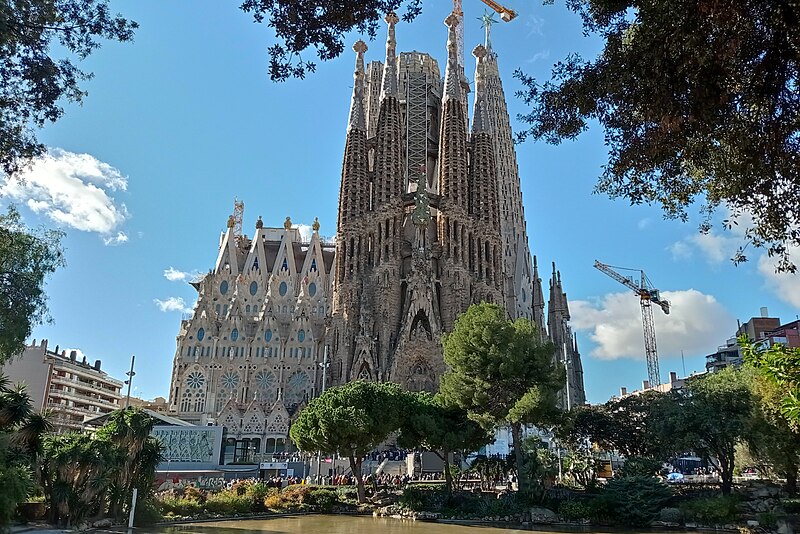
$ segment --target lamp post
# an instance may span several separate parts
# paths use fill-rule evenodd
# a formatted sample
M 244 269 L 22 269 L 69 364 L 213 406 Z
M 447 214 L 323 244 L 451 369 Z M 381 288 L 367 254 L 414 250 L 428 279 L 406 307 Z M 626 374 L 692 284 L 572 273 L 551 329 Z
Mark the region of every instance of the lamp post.
M 566 319 L 562 319 L 562 340 L 563 362 L 565 366 L 566 383 L 565 387 L 566 401 L 565 405 L 568 412 L 571 411 L 570 378 L 570 364 L 571 362 L 568 356 L 567 347 L 568 328 Z
M 135 374 L 134 369 L 135 355 L 131 355 L 131 364 L 130 371 L 125 374 L 129 378 L 123 383 L 127 384 L 127 391 L 125 409 L 129 408 L 130 402 L 131 391 L 132 381 Z
M 326 383 L 327 369 L 330 364 L 328 358 L 328 345 L 325 345 L 324 350 L 324 354 L 323 361 L 319 365 L 322 370 L 322 388 L 320 394 L 324 394 L 326 387 Z M 318 451 L 317 460 L 317 477 L 322 483 L 321 470 L 321 451 Z

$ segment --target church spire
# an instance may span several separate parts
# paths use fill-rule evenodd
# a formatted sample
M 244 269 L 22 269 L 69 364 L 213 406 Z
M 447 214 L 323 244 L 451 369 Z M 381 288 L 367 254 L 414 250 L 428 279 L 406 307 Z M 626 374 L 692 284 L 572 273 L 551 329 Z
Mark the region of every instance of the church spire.
M 540 278 L 538 270 L 537 257 L 533 256 L 532 304 L 533 314 L 533 320 L 540 332 L 541 337 L 546 338 L 547 332 L 545 326 L 545 321 L 544 314 L 545 304 L 542 287 L 542 279 Z
M 364 41 L 359 39 L 353 46 L 353 50 L 357 53 L 356 64 L 356 68 L 354 72 L 354 82 L 351 107 L 348 124 L 348 131 L 355 129 L 366 131 L 366 126 L 364 104 L 364 85 L 365 81 L 364 68 L 364 52 L 366 52 L 368 47 Z
M 446 101 L 451 99 L 460 100 L 461 96 L 460 77 L 460 71 L 458 59 L 459 53 L 457 29 L 461 21 L 459 16 L 454 12 L 445 19 L 445 23 L 448 27 L 448 40 L 447 45 L 448 53 L 448 57 L 445 76 L 445 87 L 443 100 Z
M 484 132 L 491 132 L 491 127 L 487 114 L 488 112 L 484 80 L 485 60 L 487 53 L 487 49 L 482 45 L 478 45 L 473 51 L 473 55 L 476 59 L 475 86 L 475 95 L 472 130 L 473 134 Z
M 388 26 L 386 46 L 386 61 L 385 61 L 381 92 L 381 101 L 390 96 L 396 98 L 398 95 L 398 75 L 397 68 L 396 47 L 395 26 L 400 20 L 394 12 L 388 12 L 384 19 Z

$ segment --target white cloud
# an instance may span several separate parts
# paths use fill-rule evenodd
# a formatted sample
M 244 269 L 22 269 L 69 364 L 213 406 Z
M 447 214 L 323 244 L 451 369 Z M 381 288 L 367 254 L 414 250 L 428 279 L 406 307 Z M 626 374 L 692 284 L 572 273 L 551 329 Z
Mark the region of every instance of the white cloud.
M 99 233 L 107 245 L 116 245 L 127 241 L 127 235 L 118 229 L 128 217 L 127 207 L 110 196 L 114 192 L 127 190 L 127 179 L 117 169 L 88 154 L 78 154 L 54 148 L 45 156 L 35 161 L 31 167 L 21 172 L 19 178 L 11 179 L 7 177 L 0 178 L 0 196 L 23 202 L 33 211 L 46 216 L 60 224 L 82 231 Z
M 113 246 L 122 244 L 127 242 L 129 239 L 126 233 L 120 231 L 115 235 L 101 238 L 106 246 Z
M 183 298 L 179 297 L 168 297 L 166 300 L 154 299 L 154 302 L 162 312 L 167 312 L 178 311 L 184 313 L 191 313 L 194 309 L 186 304 Z
M 679 291 L 662 292 L 662 297 L 671 302 L 671 314 L 665 315 L 656 305 L 654 311 L 659 357 L 664 358 L 679 356 L 682 350 L 691 353 L 711 353 L 721 339 L 726 339 L 736 327 L 735 320 L 714 297 L 692 289 Z M 645 359 L 641 310 L 638 298 L 631 292 L 607 294 L 596 302 L 579 300 L 570 302 L 572 319 L 571 324 L 577 330 L 590 331 L 589 336 L 596 346 L 590 355 L 606 360 L 622 358 Z
M 536 62 L 540 60 L 548 59 L 550 55 L 550 50 L 549 49 L 545 50 L 542 50 L 536 53 L 530 58 L 526 60 L 526 63 L 532 63 Z
M 525 25 L 527 32 L 526 39 L 527 39 L 533 36 L 543 36 L 543 29 L 545 20 L 532 14 L 527 17 L 525 21 Z
M 709 264 L 718 265 L 733 258 L 738 248 L 744 244 L 744 239 L 737 233 L 732 232 L 728 235 L 712 232 L 700 233 L 688 236 L 681 240 L 673 243 L 668 248 L 674 260 L 687 259 L 693 257 L 695 251 L 699 252 Z
M 299 230 L 301 238 L 304 242 L 310 242 L 313 232 L 312 225 L 300 224 L 298 225 L 294 225 L 293 227 Z
M 191 281 L 197 278 L 201 273 L 198 271 L 192 271 L 188 272 L 179 270 L 175 268 L 171 266 L 164 270 L 163 274 L 166 279 L 170 281 Z
M 758 261 L 758 271 L 764 278 L 767 288 L 783 301 L 793 306 L 800 307 L 800 270 L 796 273 L 777 273 L 775 270 L 777 263 L 775 258 L 770 258 L 767 254 L 763 254 Z M 794 247 L 789 247 L 789 252 L 790 260 L 800 269 L 800 248 Z

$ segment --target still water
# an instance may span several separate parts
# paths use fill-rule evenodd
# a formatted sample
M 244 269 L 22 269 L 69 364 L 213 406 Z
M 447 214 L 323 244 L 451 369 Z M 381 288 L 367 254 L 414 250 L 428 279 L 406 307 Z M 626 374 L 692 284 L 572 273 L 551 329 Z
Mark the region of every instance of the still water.
M 357 516 L 341 516 L 309 515 L 260 520 L 214 522 L 174 526 L 158 531 L 162 534 L 257 534 L 261 533 L 284 534 L 523 534 L 531 534 L 530 530 L 509 529 L 484 526 L 474 526 L 412 521 L 394 519 Z M 544 529 L 535 531 L 541 534 L 563 534 L 567 532 L 581 532 L 588 534 L 592 531 L 576 529 L 572 530 L 549 531 Z M 648 531 L 648 534 L 659 534 L 654 531 Z

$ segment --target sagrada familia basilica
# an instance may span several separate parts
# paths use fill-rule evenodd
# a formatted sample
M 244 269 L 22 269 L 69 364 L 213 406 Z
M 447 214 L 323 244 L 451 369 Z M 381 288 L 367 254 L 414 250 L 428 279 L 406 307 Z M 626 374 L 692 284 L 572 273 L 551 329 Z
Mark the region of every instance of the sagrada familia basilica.
M 542 336 L 554 342 L 557 359 L 567 365 L 567 379 L 561 399 L 565 407 L 585 403 L 581 358 L 569 325 L 569 311 L 560 276 L 553 263 L 547 310 L 536 258 L 531 259 L 512 132 L 495 52 L 489 39 L 472 50 L 476 63 L 472 120 L 468 114 L 468 84 L 463 65 L 463 13 L 456 9 L 445 21 L 448 29 L 447 58 L 443 79 L 437 61 L 427 53 L 396 53 L 395 14 L 389 14 L 385 61 L 365 63 L 366 43 L 357 41 L 353 93 L 346 133 L 335 241 L 321 239 L 317 220 L 310 239 L 304 239 L 287 216 L 283 228 L 266 228 L 259 217 L 252 239 L 241 232 L 241 203 L 221 238 L 215 268 L 194 284 L 199 295 L 192 317 L 181 322 L 170 388 L 170 406 L 181 419 L 202 424 L 213 422 L 224 425 L 229 433 L 260 438 L 274 444 L 286 438 L 290 417 L 324 387 L 359 379 L 395 382 L 410 390 L 436 390 L 445 367 L 440 337 L 453 328 L 456 317 L 474 303 L 491 302 L 505 307 L 508 317 L 534 320 Z

